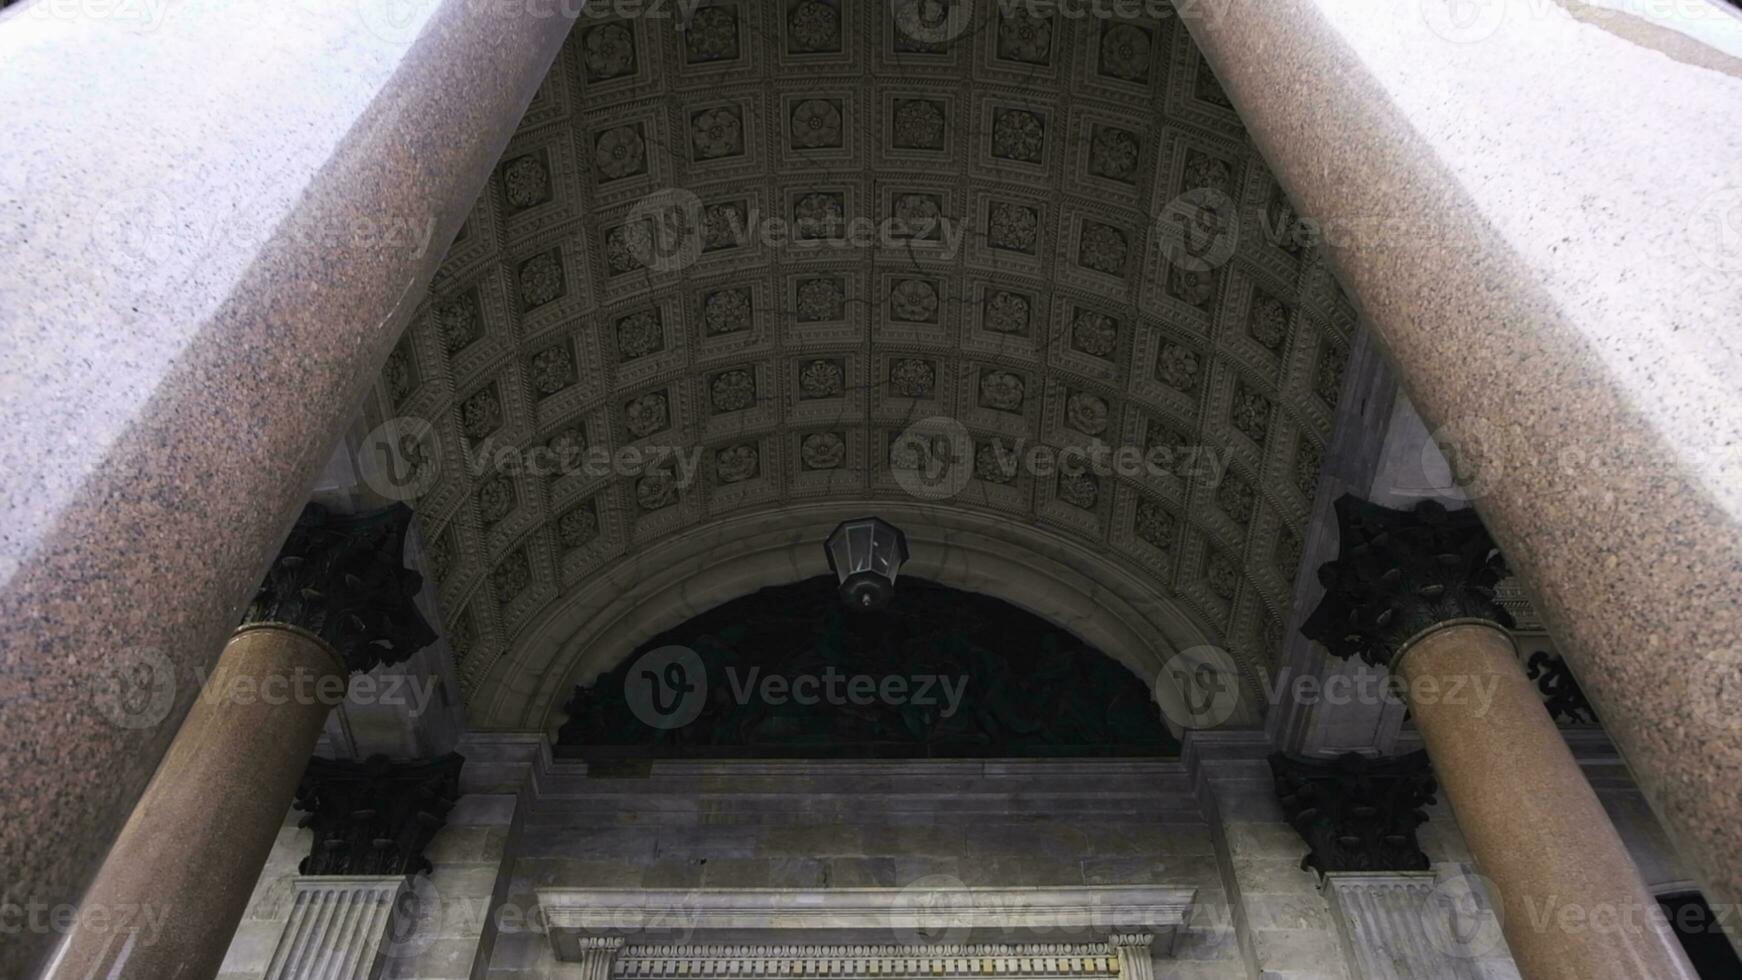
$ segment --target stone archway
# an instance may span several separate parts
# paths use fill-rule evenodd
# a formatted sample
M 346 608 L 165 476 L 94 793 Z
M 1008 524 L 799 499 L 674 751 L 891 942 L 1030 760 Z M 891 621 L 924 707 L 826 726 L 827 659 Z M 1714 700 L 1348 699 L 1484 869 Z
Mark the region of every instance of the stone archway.
M 549 610 L 510 655 L 502 658 L 480 687 L 494 693 L 490 700 L 472 702 L 472 724 L 481 728 L 554 730 L 564 701 L 574 689 L 615 666 L 642 642 L 712 607 L 768 586 L 783 585 L 828 573 L 820 542 L 838 521 L 873 509 L 906 531 L 915 554 L 905 571 L 938 583 L 999 598 L 1070 630 L 1153 685 L 1170 656 L 1212 644 L 1210 630 L 1155 593 L 1141 571 L 1045 529 L 943 507 L 871 500 L 860 504 L 827 503 L 765 512 L 701 528 L 638 553 L 615 575 L 591 583 Z M 1247 672 L 1227 725 L 1256 724 L 1261 717 L 1258 675 Z

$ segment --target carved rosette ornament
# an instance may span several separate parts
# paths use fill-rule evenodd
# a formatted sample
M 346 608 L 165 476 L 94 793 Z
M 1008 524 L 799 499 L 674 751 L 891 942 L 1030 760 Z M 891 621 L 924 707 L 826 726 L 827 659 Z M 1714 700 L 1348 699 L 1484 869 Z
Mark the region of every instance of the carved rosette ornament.
M 1335 503 L 1341 541 L 1339 558 L 1320 566 L 1319 577 L 1328 592 L 1301 629 L 1306 638 L 1322 643 L 1331 654 L 1343 658 L 1358 656 L 1376 667 L 1387 667 L 1415 639 L 1441 623 L 1485 621 L 1510 629 L 1514 620 L 1495 598 L 1495 585 L 1505 574 L 1504 562 L 1474 509 L 1449 511 L 1435 501 L 1423 501 L 1412 511 L 1393 510 L 1346 494 Z
M 352 672 L 365 672 L 378 665 L 401 663 L 437 637 L 414 603 L 423 577 L 403 565 L 405 537 L 413 511 L 403 504 L 353 515 L 335 514 L 315 503 L 307 506 L 269 569 L 240 625 L 289 625 L 321 639 Z
M 395 763 L 378 754 L 363 762 L 312 758 L 296 793 L 295 807 L 306 813 L 298 825 L 314 830 L 310 855 L 298 865 L 303 875 L 410 875 L 428 872 L 432 867 L 423 854 L 459 797 L 459 774 L 465 758 L 451 753 L 430 761 Z
M 1416 829 L 1428 819 L 1424 808 L 1433 803 L 1438 788 L 1424 750 L 1404 756 L 1376 758 L 1350 753 L 1331 760 L 1294 759 L 1278 753 L 1268 759 L 1286 818 L 1310 848 L 1300 867 L 1320 873 L 1428 870 L 1430 862 L 1417 843 Z

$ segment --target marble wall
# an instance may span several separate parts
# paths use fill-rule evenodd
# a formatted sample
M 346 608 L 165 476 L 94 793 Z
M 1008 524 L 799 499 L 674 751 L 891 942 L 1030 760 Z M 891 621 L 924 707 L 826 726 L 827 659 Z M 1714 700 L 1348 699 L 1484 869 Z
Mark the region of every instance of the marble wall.
M 537 736 L 473 735 L 460 748 L 468 757 L 460 800 L 428 852 L 435 871 L 413 883 L 417 902 L 392 928 L 383 978 L 543 980 L 574 976 L 578 965 L 555 962 L 539 911 L 537 888 L 926 888 L 1150 884 L 1196 888 L 1194 911 L 1171 949 L 1156 949 L 1156 980 L 1359 980 L 1396 975 L 1437 952 L 1432 922 L 1400 922 L 1397 901 L 1371 915 L 1369 888 L 1342 895 L 1299 866 L 1307 846 L 1282 817 L 1260 738 L 1189 739 L 1187 761 L 671 762 L 589 771 L 582 763 L 553 761 Z M 257 980 L 264 975 L 290 915 L 296 867 L 311 843 L 288 817 L 229 952 L 220 980 Z M 1612 750 L 1596 743 L 1574 747 L 1650 884 L 1659 891 L 1685 883 L 1685 871 Z M 1466 875 L 1474 862 L 1444 801 L 1432 806 L 1418 836 L 1439 887 Z M 1453 950 L 1461 976 L 1500 980 L 1518 975 L 1497 932 L 1494 940 Z M 1383 943 L 1395 953 L 1392 973 L 1377 972 L 1350 945 Z
M 1063 762 L 748 763 L 657 764 L 651 772 L 612 777 L 558 771 L 528 810 L 510 865 L 504 917 L 486 976 L 502 980 L 562 975 L 537 924 L 511 929 L 521 910 L 534 909 L 540 887 L 792 888 L 1088 885 L 1154 883 L 1197 888 L 1194 915 L 1171 953 L 1157 951 L 1156 977 L 1202 980 L 1247 976 L 1229 921 L 1224 860 L 1177 762 Z

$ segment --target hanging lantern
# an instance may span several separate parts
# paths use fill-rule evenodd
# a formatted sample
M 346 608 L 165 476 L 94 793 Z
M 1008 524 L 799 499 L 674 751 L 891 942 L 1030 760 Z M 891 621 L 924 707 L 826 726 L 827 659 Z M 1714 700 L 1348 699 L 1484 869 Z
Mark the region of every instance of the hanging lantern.
M 894 584 L 901 567 L 910 556 L 904 532 L 875 516 L 841 522 L 828 537 L 825 547 L 831 569 L 836 573 L 843 599 L 851 608 L 868 610 L 880 608 L 888 602 L 893 593 Z

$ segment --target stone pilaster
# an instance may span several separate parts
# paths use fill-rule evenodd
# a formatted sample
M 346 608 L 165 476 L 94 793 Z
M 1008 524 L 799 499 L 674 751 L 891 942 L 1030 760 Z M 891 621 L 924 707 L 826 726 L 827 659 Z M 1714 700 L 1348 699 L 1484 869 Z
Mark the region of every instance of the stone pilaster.
M 1615 980 L 1692 977 L 1692 972 L 1674 937 L 1653 915 L 1655 904 L 1615 830 L 1525 674 L 1508 630 L 1511 620 L 1493 594 L 1504 567 L 1492 540 L 1473 509 L 1451 512 L 1430 500 L 1409 512 L 1392 510 L 1346 496 L 1337 501 L 1341 554 L 1319 570 L 1328 593 L 1301 630 L 1337 657 L 1358 657 L 1395 672 L 1441 786 L 1498 905 L 1508 946 L 1527 980 Z
M 150 943 L 119 942 L 106 930 L 85 924 L 103 919 L 83 916 L 59 959 L 57 976 L 211 976 L 218 971 L 328 713 L 343 697 L 349 671 L 402 660 L 435 637 L 412 602 L 422 582 L 419 574 L 403 567 L 403 545 L 411 511 L 402 505 L 360 515 L 335 515 L 311 504 L 293 531 L 150 784 L 84 898 L 85 908 L 147 908 L 161 911 L 161 933 Z M 383 861 L 359 858 L 357 869 L 404 874 Z
M 1431 936 L 1435 876 L 1417 840 L 1417 830 L 1427 819 L 1425 808 L 1433 803 L 1437 787 L 1424 751 L 1387 759 L 1350 754 L 1333 759 L 1296 759 L 1275 753 L 1269 760 L 1283 812 L 1310 849 L 1300 866 L 1320 874 L 1321 888 L 1342 941 L 1347 966 L 1355 980 L 1477 980 L 1463 952 L 1434 946 Z
M 1413 872 L 1338 872 L 1326 876 L 1324 890 L 1345 944 L 1346 957 L 1357 980 L 1482 980 L 1518 975 L 1498 935 L 1499 926 L 1490 909 L 1473 903 L 1471 908 L 1451 908 L 1453 894 L 1433 871 Z
M 281 938 L 263 980 L 372 980 L 379 975 L 408 886 L 406 876 L 327 876 L 301 878 L 293 884 L 292 909 Z
M 624 945 L 624 938 L 617 936 L 580 937 L 577 941 L 579 952 L 576 980 L 610 980 L 615 957 Z
M 1148 933 L 1125 933 L 1110 935 L 1108 945 L 1119 958 L 1119 980 L 1154 980 L 1154 967 L 1152 949 L 1155 937 Z

